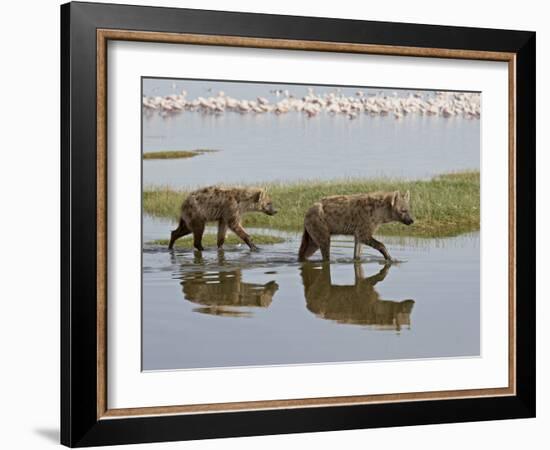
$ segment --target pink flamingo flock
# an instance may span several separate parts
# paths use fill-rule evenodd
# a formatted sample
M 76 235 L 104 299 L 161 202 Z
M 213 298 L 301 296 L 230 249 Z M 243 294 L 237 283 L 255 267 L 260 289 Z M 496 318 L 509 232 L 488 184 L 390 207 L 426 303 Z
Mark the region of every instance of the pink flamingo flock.
M 311 118 L 323 113 L 344 115 L 351 119 L 355 119 L 361 114 L 376 116 L 393 116 L 396 120 L 410 114 L 445 117 L 462 117 L 477 120 L 480 116 L 480 95 L 476 93 L 436 91 L 434 95 L 426 95 L 421 92 L 410 93 L 406 96 L 399 96 L 395 91 L 392 96 L 382 92 L 366 94 L 359 89 L 354 96 L 342 95 L 340 91 L 321 94 L 317 94 L 310 87 L 306 96 L 296 98 L 286 90 L 275 90 L 276 97 L 283 97 L 273 102 L 264 97 L 258 97 L 254 100 L 237 99 L 227 95 L 221 90 L 216 96 L 204 97 L 200 96 L 194 99 L 188 99 L 186 91 L 165 96 L 143 96 L 143 106 L 146 110 L 158 112 L 164 116 L 185 111 L 196 111 L 205 114 L 223 114 L 228 111 L 244 114 L 263 114 L 270 113 L 279 115 L 291 112 L 299 112 Z

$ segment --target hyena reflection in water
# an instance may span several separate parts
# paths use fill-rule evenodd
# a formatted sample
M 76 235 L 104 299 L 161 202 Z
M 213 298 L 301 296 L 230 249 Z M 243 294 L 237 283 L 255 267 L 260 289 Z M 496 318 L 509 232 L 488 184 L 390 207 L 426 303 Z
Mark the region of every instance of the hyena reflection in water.
M 381 300 L 378 293 L 374 287 L 377 283 L 383 281 L 388 272 L 390 265 L 386 264 L 380 272 L 370 277 L 364 277 L 362 266 L 358 263 L 354 265 L 355 273 L 355 285 L 338 285 L 332 284 L 329 263 L 318 264 L 310 263 L 304 263 L 301 270 L 307 307 L 309 311 L 322 318 L 348 324 L 371 325 L 381 328 L 389 328 L 399 331 L 404 324 L 410 326 L 410 316 L 415 300 L 409 299 L 401 301 Z
M 226 316 L 251 316 L 250 311 L 244 308 L 259 307 L 266 308 L 270 305 L 279 286 L 274 280 L 264 284 L 250 283 L 242 281 L 242 273 L 240 269 L 224 271 L 196 271 L 185 273 L 181 276 L 182 291 L 186 299 L 191 302 L 203 306 L 194 310 L 194 311 L 206 314 Z

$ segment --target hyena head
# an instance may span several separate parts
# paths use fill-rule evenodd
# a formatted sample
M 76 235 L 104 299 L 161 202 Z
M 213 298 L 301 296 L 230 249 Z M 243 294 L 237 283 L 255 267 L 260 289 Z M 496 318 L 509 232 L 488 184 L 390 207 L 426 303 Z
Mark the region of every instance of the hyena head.
M 259 189 L 253 196 L 253 200 L 254 210 L 259 211 L 271 216 L 276 214 L 277 210 L 273 206 L 272 201 L 270 197 L 264 189 Z
M 397 221 L 401 222 L 407 225 L 411 225 L 414 221 L 411 215 L 409 202 L 410 200 L 410 193 L 408 190 L 403 196 L 399 191 L 395 191 L 392 196 L 391 205 L 393 218 Z
M 400 302 L 399 303 L 400 308 L 400 312 L 405 313 L 411 313 L 412 310 L 415 302 L 411 299 L 407 299 Z

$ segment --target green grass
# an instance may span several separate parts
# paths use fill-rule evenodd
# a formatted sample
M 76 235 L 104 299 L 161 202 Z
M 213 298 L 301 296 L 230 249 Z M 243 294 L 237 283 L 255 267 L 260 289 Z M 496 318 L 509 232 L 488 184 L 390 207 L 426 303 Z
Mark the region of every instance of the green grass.
M 215 152 L 218 150 L 206 149 L 198 149 L 194 150 L 181 150 L 163 151 L 147 152 L 143 153 L 143 159 L 147 160 L 152 159 L 170 159 L 189 158 L 197 156 L 206 153 L 210 153 Z
M 262 227 L 293 231 L 300 231 L 303 227 L 304 212 L 318 199 L 329 195 L 362 193 L 380 190 L 385 191 L 399 190 L 403 192 L 411 190 L 411 209 L 416 222 L 410 226 L 394 223 L 383 225 L 376 234 L 387 235 L 429 237 L 446 237 L 479 230 L 480 224 L 480 173 L 476 172 L 460 172 L 441 175 L 428 180 L 405 181 L 389 179 L 369 180 L 354 179 L 331 181 L 308 181 L 289 184 L 275 183 L 260 185 L 267 188 L 279 213 L 272 217 L 259 213 L 245 214 L 243 222 L 245 227 Z M 185 192 L 166 188 L 152 188 L 143 191 L 143 204 L 145 212 L 154 216 L 176 219 L 180 205 L 185 196 Z
M 281 237 L 261 234 L 252 234 L 251 236 L 253 243 L 260 245 L 265 245 L 281 243 L 285 241 L 285 239 Z M 193 248 L 193 240 L 191 235 L 181 238 L 175 242 L 175 248 L 184 248 L 188 249 Z M 204 234 L 202 241 L 203 247 L 212 247 L 217 245 L 217 236 L 213 234 Z M 234 245 L 241 244 L 245 245 L 237 236 L 230 233 L 229 231 L 224 245 Z M 157 245 L 168 246 L 170 240 L 164 239 L 160 239 L 152 241 L 146 243 L 150 245 Z

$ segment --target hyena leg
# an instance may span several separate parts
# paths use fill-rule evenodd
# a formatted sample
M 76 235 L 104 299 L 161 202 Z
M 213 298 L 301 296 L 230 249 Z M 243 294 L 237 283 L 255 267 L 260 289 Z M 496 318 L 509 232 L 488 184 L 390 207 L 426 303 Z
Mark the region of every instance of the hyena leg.
M 361 281 L 365 278 L 363 268 L 360 262 L 355 262 L 354 267 L 355 282 L 356 284 Z
M 362 243 L 357 236 L 355 236 L 354 251 L 354 258 L 355 260 L 359 260 L 361 256 L 362 244 Z
M 365 279 L 370 285 L 374 286 L 375 284 L 384 280 L 387 274 L 391 264 L 385 263 L 383 268 L 376 274 L 369 277 Z
M 298 256 L 299 261 L 306 261 L 312 254 L 316 252 L 319 248 L 318 244 L 314 241 L 305 227 L 302 236 L 302 241 L 300 247 Z
M 305 258 L 309 258 L 312 255 L 318 250 L 319 250 L 319 245 L 311 239 L 310 239 L 308 243 L 308 245 L 305 251 L 304 256 Z
M 179 227 L 171 232 L 171 237 L 168 248 L 172 249 L 176 240 L 190 233 L 191 233 L 191 231 L 187 226 L 184 220 L 180 219 Z
M 379 241 L 372 237 L 370 237 L 365 243 L 370 246 L 379 251 L 384 257 L 387 261 L 391 261 L 392 259 L 383 243 Z
M 204 249 L 202 245 L 202 239 L 205 227 L 205 222 L 196 220 L 192 223 L 193 236 L 194 240 L 194 247 L 199 251 L 203 251 Z
M 320 246 L 320 248 L 323 260 L 325 261 L 329 261 L 330 259 L 330 237 L 328 241 L 329 242 L 323 242 Z
M 311 217 L 305 227 L 311 238 L 314 243 L 314 248 L 312 245 L 311 250 L 316 251 L 319 247 L 321 250 L 322 258 L 326 261 L 330 260 L 330 233 L 328 228 L 325 222 L 319 217 Z
M 235 234 L 247 244 L 251 250 L 259 250 L 256 246 L 252 241 L 250 237 L 246 232 L 240 223 L 233 223 L 235 224 L 230 224 L 229 227 Z
M 310 234 L 317 244 L 321 251 L 323 261 L 330 261 L 330 234 L 325 225 L 322 229 L 315 230 L 314 234 Z
M 218 224 L 217 243 L 218 248 L 221 249 L 223 246 L 225 240 L 228 227 L 226 222 L 224 220 L 220 220 Z

